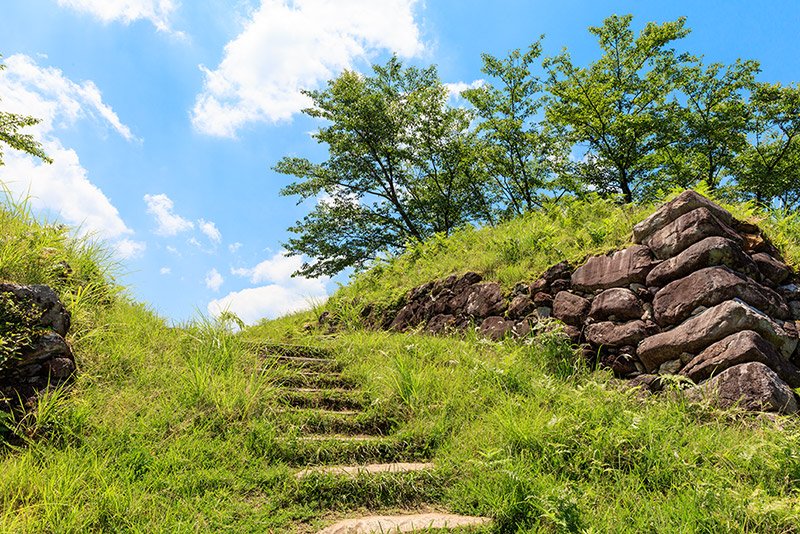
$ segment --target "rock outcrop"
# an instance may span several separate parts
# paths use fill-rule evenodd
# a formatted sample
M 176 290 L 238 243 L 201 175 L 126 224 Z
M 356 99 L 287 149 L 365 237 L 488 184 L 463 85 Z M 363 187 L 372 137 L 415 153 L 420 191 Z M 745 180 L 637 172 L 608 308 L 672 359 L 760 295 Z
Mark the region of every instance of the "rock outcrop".
M 70 315 L 52 289 L 43 285 L 20 285 L 0 282 L 0 361 L 0 406 L 11 407 L 32 402 L 37 393 L 49 387 L 54 387 L 70 378 L 75 370 L 75 361 L 70 347 L 65 338 L 70 326 Z
M 573 342 L 585 345 L 583 353 L 635 384 L 655 391 L 662 386 L 658 374 L 679 374 L 697 383 L 693 396 L 709 398 L 711 390 L 718 392 L 721 405 L 728 406 L 740 399 L 742 407 L 788 413 L 799 409 L 790 387 L 800 386 L 800 354 L 797 321 L 800 317 L 800 282 L 756 225 L 736 220 L 728 211 L 693 191 L 686 191 L 633 228 L 633 246 L 590 258 L 576 268 L 564 262 L 554 265 L 533 283 L 519 283 L 506 295 L 496 283 L 484 282 L 476 272 L 428 283 L 411 291 L 400 310 L 383 323 L 396 331 L 420 326 L 433 334 L 473 327 L 487 337 L 526 336 L 543 320 L 558 319 Z

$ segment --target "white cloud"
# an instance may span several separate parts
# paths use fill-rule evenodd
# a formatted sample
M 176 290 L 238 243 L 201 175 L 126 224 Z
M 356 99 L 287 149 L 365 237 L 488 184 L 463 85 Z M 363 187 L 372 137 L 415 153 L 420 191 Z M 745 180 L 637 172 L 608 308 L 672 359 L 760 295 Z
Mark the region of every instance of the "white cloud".
M 291 275 L 302 267 L 303 260 L 300 256 L 290 255 L 287 251 L 283 250 L 277 253 L 270 258 L 261 262 L 252 268 L 237 268 L 231 269 L 231 273 L 237 276 L 249 278 L 251 283 L 275 282 L 280 283 L 284 283 L 292 280 Z
M 232 274 L 248 278 L 252 284 L 264 283 L 268 284 L 230 293 L 224 297 L 211 301 L 208 305 L 208 312 L 215 316 L 225 311 L 232 311 L 247 323 L 252 324 L 263 318 L 272 318 L 310 308 L 313 304 L 324 302 L 328 297 L 326 287 L 329 278 L 323 277 L 312 279 L 301 277 L 290 276 L 302 266 L 302 258 L 298 256 L 289 256 L 286 251 L 281 251 L 252 268 L 231 269 Z
M 147 212 L 154 216 L 157 224 L 156 234 L 167 236 L 172 236 L 194 228 L 194 224 L 190 221 L 174 213 L 174 202 L 165 194 L 160 194 L 154 195 L 146 194 L 143 199 L 147 205 Z
M 146 249 L 146 244 L 143 242 L 139 242 L 128 239 L 122 239 L 113 244 L 117 256 L 121 259 L 132 259 L 141 256 Z
M 406 58 L 418 55 L 424 48 L 414 16 L 417 0 L 261 0 L 260 7 L 255 10 L 240 35 L 226 45 L 222 62 L 213 70 L 200 66 L 205 75 L 204 90 L 197 96 L 191 119 L 197 130 L 210 135 L 234 137 L 238 129 L 249 123 L 286 121 L 310 103 L 300 90 L 316 88 L 342 71 L 382 50 L 393 51 Z
M 178 2 L 171 0 L 57 0 L 60 6 L 91 14 L 105 23 L 120 21 L 126 24 L 138 20 L 149 20 L 158 30 L 170 32 L 169 19 L 170 15 L 178 8 Z
M 235 253 L 242 247 L 242 243 L 238 242 L 233 243 L 228 245 L 228 249 L 231 254 Z
M 321 282 L 315 292 L 298 292 L 293 288 L 276 285 L 270 285 L 246 289 L 230 293 L 220 299 L 212 300 L 208 305 L 208 312 L 215 317 L 226 311 L 233 312 L 245 322 L 252 325 L 264 318 L 274 318 L 291 313 L 311 308 L 316 303 L 323 303 L 327 298 L 324 286 Z
M 486 82 L 482 79 L 478 79 L 470 83 L 463 82 L 459 82 L 445 83 L 444 85 L 448 92 L 450 99 L 460 99 L 462 92 L 468 89 L 473 89 L 484 86 Z
M 170 267 L 165 266 L 160 268 L 159 273 L 162 275 L 168 275 L 172 272 Z
M 213 267 L 206 275 L 205 280 L 206 287 L 210 289 L 215 292 L 219 291 L 220 288 L 224 282 L 224 279 L 220 273 Z
M 203 220 L 205 219 L 198 219 L 198 226 L 201 232 L 207 236 L 214 244 L 218 244 L 222 242 L 222 237 L 221 233 L 216 226 L 214 222 L 208 221 Z
M 0 93 L 3 99 L 0 103 L 2 110 L 41 118 L 40 123 L 25 130 L 41 141 L 46 153 L 55 161 L 51 166 L 23 153 L 13 150 L 4 151 L 4 166 L 0 167 L 0 179 L 16 197 L 29 196 L 32 207 L 36 210 L 56 214 L 69 224 L 79 227 L 81 234 L 89 233 L 105 239 L 114 239 L 133 232 L 125 224 L 116 208 L 100 189 L 89 180 L 87 170 L 82 167 L 78 154 L 72 149 L 63 145 L 56 135 L 58 129 L 70 127 L 81 119 L 94 119 L 109 126 L 126 140 L 134 140 L 134 136 L 111 108 L 103 102 L 101 93 L 90 80 L 79 84 L 67 79 L 59 69 L 38 66 L 34 60 L 24 55 L 14 55 L 3 60 L 7 68 L 0 72 Z

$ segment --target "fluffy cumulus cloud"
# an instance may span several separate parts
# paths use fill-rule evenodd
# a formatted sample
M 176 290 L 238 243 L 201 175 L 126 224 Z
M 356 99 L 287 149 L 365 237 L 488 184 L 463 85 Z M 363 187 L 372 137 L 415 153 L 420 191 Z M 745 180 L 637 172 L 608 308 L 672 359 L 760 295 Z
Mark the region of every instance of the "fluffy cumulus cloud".
M 119 239 L 132 233 L 121 217 L 117 209 L 99 188 L 90 181 L 86 169 L 82 167 L 78 154 L 72 149 L 63 145 L 57 134 L 59 128 L 68 127 L 83 119 L 95 120 L 106 125 L 127 140 L 135 139 L 129 128 L 123 124 L 112 108 L 104 103 L 100 91 L 91 81 L 77 83 L 70 80 L 58 69 L 39 66 L 33 59 L 25 55 L 13 55 L 4 60 L 7 69 L 0 71 L 0 95 L 4 95 L 1 104 L 3 110 L 38 117 L 42 122 L 25 130 L 43 143 L 43 147 L 54 163 L 49 165 L 21 152 L 10 150 L 4 151 L 4 166 L 0 167 L 0 179 L 16 197 L 29 197 L 32 207 L 39 211 L 55 214 L 67 223 L 79 227 L 79 232 L 110 240 Z M 123 256 L 128 253 L 136 255 L 144 249 L 132 247 L 132 241 L 120 241 L 117 249 Z
M 196 100 L 192 115 L 193 124 L 200 131 L 211 135 L 233 137 L 239 128 L 251 122 L 274 122 L 288 119 L 308 104 L 308 99 L 300 93 L 300 89 L 313 89 L 342 71 L 380 51 L 393 51 L 404 57 L 412 57 L 422 52 L 424 48 L 414 16 L 417 0 L 262 0 L 241 33 L 226 45 L 222 62 L 213 70 L 200 66 L 205 74 L 204 89 Z
M 215 269 L 217 268 L 213 268 L 206 274 L 205 281 L 206 287 L 210 289 L 215 292 L 219 291 L 220 288 L 224 282 L 224 277 Z
M 130 259 L 140 257 L 146 249 L 146 243 L 136 241 L 129 239 L 121 239 L 114 244 L 114 250 L 117 256 L 122 259 Z
M 482 79 L 478 79 L 470 83 L 462 82 L 464 81 L 459 82 L 445 83 L 444 85 L 446 88 L 451 99 L 460 99 L 462 92 L 468 89 L 473 89 L 484 86 L 486 82 Z
M 145 194 L 144 199 L 147 206 L 147 212 L 153 216 L 157 225 L 156 233 L 163 236 L 173 236 L 194 228 L 194 223 L 178 215 L 174 211 L 174 202 L 165 194 L 155 194 L 157 195 Z
M 198 226 L 200 230 L 212 243 L 216 244 L 220 244 L 222 240 L 222 236 L 220 232 L 213 221 L 207 221 L 203 219 L 198 219 Z
M 302 266 L 302 258 L 288 255 L 285 251 L 280 251 L 270 258 L 251 268 L 232 269 L 232 274 L 246 278 L 253 284 L 265 284 L 232 292 L 219 299 L 212 300 L 208 305 L 208 310 L 211 315 L 218 316 L 225 311 L 233 312 L 248 324 L 253 324 L 263 318 L 273 318 L 290 313 L 307 309 L 315 304 L 324 302 L 328 297 L 326 288 L 327 278 L 310 279 L 301 277 L 292 278 L 291 274 Z
M 146 20 L 150 22 L 158 29 L 162 31 L 171 31 L 169 21 L 170 15 L 178 8 L 178 3 L 174 0 L 57 0 L 60 6 L 91 14 L 105 23 L 116 21 L 127 23 L 139 20 Z

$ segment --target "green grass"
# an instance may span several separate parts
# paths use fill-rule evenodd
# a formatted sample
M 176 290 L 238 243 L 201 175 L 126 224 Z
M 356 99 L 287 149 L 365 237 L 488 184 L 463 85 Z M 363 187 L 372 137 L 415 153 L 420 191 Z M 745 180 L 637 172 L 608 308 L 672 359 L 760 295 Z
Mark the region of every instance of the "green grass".
M 23 207 L 8 205 L 0 211 L 0 272 L 3 279 L 54 284 L 77 319 L 72 340 L 80 372 L 71 387 L 44 395 L 34 410 L 2 419 L 0 439 L 0 532 L 312 532 L 337 517 L 359 513 L 434 507 L 494 517 L 493 532 L 800 532 L 800 424 L 796 418 L 771 418 L 682 402 L 678 397 L 644 397 L 623 389 L 608 373 L 586 368 L 573 349 L 556 333 L 523 343 L 483 341 L 471 333 L 449 338 L 358 329 L 358 306 L 352 299 L 387 303 L 421 281 L 472 268 L 507 285 L 534 277 L 549 264 L 626 243 L 630 226 L 653 208 L 629 210 L 601 202 L 572 205 L 547 220 L 533 216 L 495 229 L 467 232 L 428 244 L 363 275 L 334 299 L 334 305 L 351 302 L 350 328 L 331 333 L 304 327 L 326 308 L 267 322 L 234 335 L 223 325 L 205 319 L 172 328 L 145 306 L 131 301 L 113 280 L 114 270 L 100 247 L 71 239 L 65 230 L 34 222 Z M 434 471 L 357 477 L 316 475 L 300 480 L 293 476 L 299 465 L 413 459 L 435 462 Z M 309 386 L 341 388 L 342 398 L 356 397 L 364 412 L 355 417 L 303 408 L 288 412 L 285 388 Z M 262 356 L 252 342 L 315 347 L 314 355 L 336 360 L 331 373 L 308 380 L 303 370 Z M 762 214 L 765 227 L 793 263 L 800 259 L 797 219 Z M 320 443 L 301 439 L 310 433 L 373 433 L 374 441 Z M 64 260 L 73 268 L 68 278 L 40 266 Z M 755 215 L 748 206 L 738 207 L 737 215 Z

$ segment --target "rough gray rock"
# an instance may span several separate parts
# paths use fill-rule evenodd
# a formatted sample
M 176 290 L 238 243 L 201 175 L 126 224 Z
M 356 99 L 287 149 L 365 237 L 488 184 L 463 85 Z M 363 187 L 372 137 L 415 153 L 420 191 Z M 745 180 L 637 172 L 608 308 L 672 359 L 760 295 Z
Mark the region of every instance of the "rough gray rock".
M 602 256 L 595 256 L 588 259 L 586 263 L 576 269 L 571 278 L 572 288 L 580 291 L 591 292 L 598 289 L 606 289 L 614 287 L 626 286 L 632 283 L 644 283 L 653 263 L 652 255 L 649 248 L 641 245 L 637 245 Z
M 698 306 L 710 307 L 727 300 L 738 298 L 774 318 L 785 320 L 790 318 L 790 311 L 779 295 L 772 290 L 748 278 L 738 274 L 726 267 L 716 266 L 702 269 L 691 274 L 684 278 L 671 282 L 656 293 L 653 303 L 655 319 L 660 326 L 668 326 L 676 324 L 688 318 Z
M 508 316 L 513 319 L 520 319 L 528 315 L 536 308 L 535 301 L 531 300 L 530 296 L 526 294 L 520 294 L 513 298 L 508 307 Z M 552 303 L 552 296 L 551 301 Z
M 791 389 L 777 374 L 761 362 L 751 362 L 733 366 L 686 393 L 690 400 L 698 400 L 702 399 L 710 401 L 722 408 L 729 408 L 735 406 L 748 410 L 777 412 L 785 414 L 792 414 L 798 412 L 798 405 L 794 394 Z
M 503 297 L 501 286 L 497 283 L 483 283 L 472 286 L 472 290 L 467 298 L 465 310 L 468 315 L 479 318 L 502 315 L 506 309 L 506 303 Z
M 586 299 L 573 293 L 566 291 L 561 291 L 556 296 L 553 303 L 553 316 L 567 324 L 576 326 L 582 324 L 590 309 L 591 303 Z
M 642 341 L 637 348 L 637 354 L 648 372 L 656 370 L 662 362 L 678 358 L 685 352 L 696 354 L 710 345 L 730 335 L 743 330 L 753 330 L 773 344 L 785 358 L 789 358 L 797 345 L 797 338 L 789 334 L 780 326 L 764 314 L 740 301 L 728 301 L 708 309 L 702 313 L 689 319 L 671 330 L 650 336 Z
M 758 267 L 765 279 L 777 286 L 786 281 L 791 275 L 791 269 L 784 263 L 766 253 L 760 252 L 752 255 L 752 258 Z
M 444 333 L 455 327 L 456 320 L 455 316 L 448 314 L 438 314 L 431 318 L 428 322 L 426 329 L 429 333 L 438 334 Z
M 725 265 L 736 271 L 756 279 L 760 277 L 760 273 L 754 261 L 738 247 L 734 241 L 723 237 L 712 236 L 695 243 L 676 256 L 665 260 L 653 268 L 648 275 L 646 281 L 647 286 L 656 286 L 660 287 L 674 280 L 685 277 L 693 272 L 703 268 L 718 265 Z
M 800 369 L 781 357 L 775 348 L 754 331 L 746 330 L 729 336 L 711 345 L 689 362 L 680 373 L 698 383 L 729 368 L 743 363 L 758 362 L 765 364 L 775 371 L 780 377 L 792 387 L 800 387 Z
M 586 327 L 586 337 L 588 341 L 596 345 L 618 347 L 628 345 L 636 345 L 647 336 L 647 330 L 644 322 L 640 320 L 636 320 L 620 324 L 609 321 L 605 321 L 591 324 Z
M 507 336 L 515 326 L 514 321 L 507 320 L 499 316 L 493 316 L 485 319 L 482 323 L 479 329 L 479 333 L 483 336 L 493 340 L 498 341 Z
M 37 326 L 53 330 L 61 336 L 66 336 L 70 326 L 70 314 L 63 305 L 54 291 L 46 285 L 22 285 L 10 283 L 0 283 L 0 294 L 4 294 L 9 297 L 18 305 L 26 308 L 35 309 L 37 318 L 32 326 Z
M 633 233 L 635 243 L 643 243 L 645 239 L 666 226 L 682 215 L 701 207 L 708 210 L 727 225 L 733 224 L 733 218 L 730 213 L 705 197 L 691 190 L 687 190 L 668 203 L 662 206 L 648 218 L 634 226 Z
M 603 321 L 610 318 L 616 321 L 623 321 L 636 319 L 640 319 L 644 312 L 642 304 L 634 292 L 627 288 L 612 288 L 604 291 L 595 297 L 592 302 L 589 314 L 592 318 L 598 321 Z
M 740 245 L 743 240 L 736 232 L 718 218 L 708 209 L 704 207 L 700 207 L 679 217 L 644 239 L 643 243 L 651 249 L 656 258 L 663 260 L 673 257 L 694 244 L 708 237 L 717 236 L 728 238 Z

